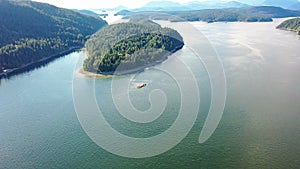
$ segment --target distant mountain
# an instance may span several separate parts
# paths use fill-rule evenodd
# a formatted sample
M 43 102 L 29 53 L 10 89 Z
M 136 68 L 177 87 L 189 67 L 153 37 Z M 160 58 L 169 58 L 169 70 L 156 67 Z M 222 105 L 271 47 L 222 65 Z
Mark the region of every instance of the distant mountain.
M 122 5 L 119 5 L 119 6 L 112 8 L 106 8 L 102 9 L 101 8 L 102 12 L 110 11 L 114 11 L 127 10 L 128 8 Z
M 248 7 L 249 5 L 235 1 L 224 2 L 222 3 L 215 1 L 203 1 L 205 2 L 194 1 L 186 3 L 183 4 L 170 1 L 152 1 L 140 8 L 135 9 L 134 11 L 186 11 L 193 10 L 208 9 L 212 9 L 231 8 L 235 8 Z
M 239 1 L 243 3 L 244 3 L 254 6 L 260 6 L 264 4 L 262 3 L 266 0 L 237 0 Z
M 239 8 L 246 7 L 250 6 L 250 5 L 235 1 L 228 1 L 230 2 L 220 3 L 210 4 L 212 5 L 207 7 L 210 7 L 212 9 L 228 8 Z
M 151 1 L 149 2 L 145 5 L 143 6 L 146 8 L 158 8 L 163 7 L 163 8 L 167 7 L 174 8 L 179 8 L 183 6 L 179 3 L 178 3 L 171 1 Z
M 235 1 L 231 1 L 222 3 L 218 2 L 208 1 L 201 2 L 197 1 L 192 1 L 194 2 L 190 2 L 182 5 L 187 9 L 193 10 L 208 9 L 213 9 L 230 8 L 235 8 L 248 7 L 249 5 Z
M 277 29 L 287 30 L 290 31 L 298 32 L 299 36 L 300 34 L 300 18 L 293 18 L 295 19 L 290 19 L 285 21 L 278 26 L 277 25 Z
M 243 3 L 235 1 L 230 1 L 228 2 L 223 4 L 222 6 L 225 8 L 237 8 L 246 7 L 250 6 L 250 5 Z
M 107 24 L 106 22 L 101 19 L 78 13 L 71 10 L 56 7 L 48 4 L 31 1 L 16 1 L 0 0 L 0 77 L 13 72 L 30 67 L 37 64 L 59 56 L 71 51 L 78 47 L 82 47 L 89 36 Z
M 99 17 L 100 15 L 90 10 L 84 10 L 72 9 L 76 12 L 80 12 L 79 13 L 91 16 L 95 17 Z
M 132 10 L 135 11 L 186 11 L 190 10 L 211 9 L 233 8 L 240 8 L 252 6 L 272 6 L 279 7 L 287 9 L 296 10 L 300 10 L 300 4 L 299 0 L 236 0 L 225 2 L 223 2 L 219 0 L 207 0 L 202 2 L 198 1 L 195 1 L 197 0 L 185 3 L 179 3 L 171 1 L 152 1 L 143 6 L 143 7 Z
M 262 3 L 265 5 L 272 6 L 280 7 L 288 9 L 299 9 L 298 7 L 300 6 L 300 2 L 297 0 L 266 0 Z
M 149 2 L 142 7 L 134 10 L 137 11 L 172 11 L 174 10 L 179 11 L 184 10 L 184 8 L 182 4 L 170 1 L 151 1 Z

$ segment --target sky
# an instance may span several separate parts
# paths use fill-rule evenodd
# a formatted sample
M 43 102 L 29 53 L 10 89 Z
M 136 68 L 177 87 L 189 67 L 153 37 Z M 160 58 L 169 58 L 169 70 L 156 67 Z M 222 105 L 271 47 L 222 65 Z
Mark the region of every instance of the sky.
M 33 0 L 35 1 L 48 3 L 59 7 L 74 9 L 94 9 L 109 8 L 113 8 L 118 6 L 121 5 L 125 6 L 129 8 L 136 8 L 140 7 L 144 5 L 148 2 L 152 1 L 154 0 Z M 210 1 L 208 0 L 169 0 L 172 1 L 182 3 L 193 1 Z M 216 0 L 218 1 L 229 1 L 231 0 Z

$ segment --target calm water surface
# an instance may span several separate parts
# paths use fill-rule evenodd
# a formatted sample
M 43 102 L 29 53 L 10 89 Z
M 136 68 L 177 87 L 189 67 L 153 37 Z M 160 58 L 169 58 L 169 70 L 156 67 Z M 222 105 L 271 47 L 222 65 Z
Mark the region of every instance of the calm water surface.
M 224 66 L 227 82 L 227 98 L 225 110 L 219 127 L 208 141 L 203 144 L 198 144 L 198 138 L 210 105 L 210 88 L 209 79 L 204 67 L 187 47 L 173 56 L 185 61 L 194 73 L 199 85 L 201 100 L 199 114 L 197 121 L 189 134 L 182 142 L 168 152 L 154 157 L 142 159 L 131 159 L 117 156 L 107 152 L 96 145 L 85 133 L 79 124 L 73 104 L 72 91 L 72 81 L 77 61 L 85 57 L 83 52 L 73 53 L 57 60 L 41 68 L 1 81 L 0 88 L 0 168 L 168 168 L 298 168 L 300 164 L 300 100 L 300 41 L 299 36 L 292 32 L 278 30 L 274 28 L 283 20 L 276 20 L 272 23 L 215 23 L 211 24 L 193 23 L 209 40 L 217 52 Z M 158 88 L 163 89 L 168 97 L 168 104 L 165 112 L 157 121 L 144 125 L 131 123 L 118 114 L 112 102 L 110 94 L 111 79 L 96 79 L 95 89 L 98 102 L 107 120 L 114 128 L 120 132 L 133 137 L 149 137 L 160 133 L 170 127 L 176 118 L 180 100 L 180 94 L 174 80 L 166 74 L 151 68 L 138 74 L 133 84 L 145 81 L 149 84 L 145 90 L 137 91 L 132 90 L 131 95 L 135 106 L 143 111 L 149 107 L 147 98 L 150 91 Z M 174 64 L 171 58 L 166 62 L 156 67 L 162 67 L 166 64 Z M 88 84 L 94 80 L 85 76 L 82 77 Z

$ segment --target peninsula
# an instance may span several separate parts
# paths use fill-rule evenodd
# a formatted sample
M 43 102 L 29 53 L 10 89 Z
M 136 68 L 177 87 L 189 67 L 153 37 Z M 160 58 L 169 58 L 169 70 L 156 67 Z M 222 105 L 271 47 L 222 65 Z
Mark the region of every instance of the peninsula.
M 293 18 L 295 19 L 290 19 L 283 22 L 279 25 L 278 24 L 277 29 L 279 29 L 291 31 L 297 32 L 300 36 L 300 18 Z

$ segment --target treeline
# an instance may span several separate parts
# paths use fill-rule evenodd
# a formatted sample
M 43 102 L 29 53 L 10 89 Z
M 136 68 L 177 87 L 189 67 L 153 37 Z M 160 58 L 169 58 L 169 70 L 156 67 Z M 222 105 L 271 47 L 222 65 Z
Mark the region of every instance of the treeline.
M 235 21 L 244 22 L 267 22 L 272 21 L 272 18 L 293 17 L 300 16 L 300 11 L 295 11 L 291 10 L 283 9 L 279 7 L 265 6 L 258 6 L 256 7 L 230 8 L 220 9 L 207 9 L 191 11 L 185 11 L 149 12 L 142 12 L 120 11 L 119 14 L 121 15 L 125 15 L 127 19 L 135 19 L 148 18 L 156 20 L 168 20 L 173 22 L 188 21 L 195 21 L 216 22 L 237 22 Z
M 82 47 L 91 34 L 95 33 L 99 29 L 108 24 L 99 18 L 97 18 L 85 15 L 69 10 L 60 8 L 47 4 L 29 1 L 16 1 L 0 0 L 0 69 L 0 73 L 6 72 L 7 70 L 16 69 L 23 66 L 54 55 L 75 47 Z
M 121 24 L 111 25 L 106 27 L 95 34 L 87 41 L 86 46 L 89 56 L 84 63 L 84 70 L 91 72 L 98 73 L 114 72 L 116 70 L 129 70 L 148 65 L 166 59 L 166 56 L 183 47 L 183 40 L 179 33 L 173 29 L 160 27 L 160 25 L 150 21 L 138 21 L 140 22 L 119 23 Z
M 278 24 L 277 29 L 281 29 L 291 31 L 297 32 L 300 36 L 300 18 L 293 18 L 295 19 L 290 19 L 283 22 L 279 25 Z

